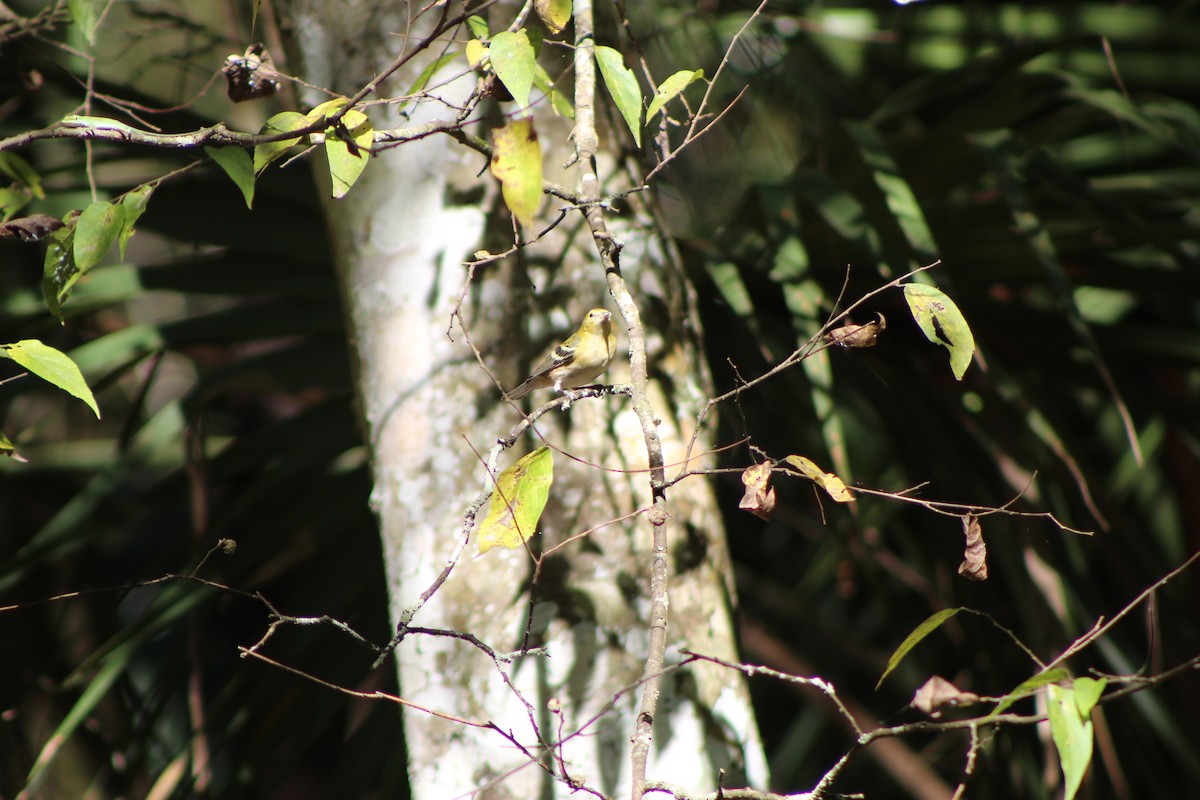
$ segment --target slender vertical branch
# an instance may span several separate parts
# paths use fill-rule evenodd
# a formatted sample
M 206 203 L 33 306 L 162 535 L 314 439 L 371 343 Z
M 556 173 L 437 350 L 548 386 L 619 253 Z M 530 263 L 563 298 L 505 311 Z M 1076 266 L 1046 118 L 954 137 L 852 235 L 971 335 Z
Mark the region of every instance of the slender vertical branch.
M 638 309 L 621 273 L 619 261 L 621 246 L 607 229 L 600 200 L 600 187 L 595 157 L 598 147 L 595 118 L 596 76 L 592 0 L 576 0 L 574 7 L 575 41 L 575 135 L 584 213 L 601 259 L 610 292 L 627 327 L 631 362 L 632 405 L 641 426 L 647 450 L 652 504 L 648 517 L 653 530 L 653 549 L 650 573 L 650 594 L 649 643 L 644 672 L 645 679 L 631 747 L 632 799 L 640 800 L 645 790 L 646 768 L 661 685 L 661 676 L 667 641 L 668 514 L 665 491 L 665 473 L 657 419 L 647 395 L 648 375 L 644 330 Z

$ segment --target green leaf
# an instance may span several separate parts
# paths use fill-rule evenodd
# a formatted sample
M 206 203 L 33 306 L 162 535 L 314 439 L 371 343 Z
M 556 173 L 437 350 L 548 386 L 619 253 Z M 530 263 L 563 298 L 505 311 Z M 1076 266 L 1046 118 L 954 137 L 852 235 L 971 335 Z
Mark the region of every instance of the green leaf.
M 1086 677 L 1076 678 L 1073 684 L 1078 711 L 1082 719 L 1088 719 L 1103 693 L 1108 682 L 1104 679 L 1095 679 Z
M 539 17 L 548 30 L 553 34 L 558 34 L 565 28 L 571 17 L 572 9 L 572 0 L 534 0 L 534 7 Z
M 126 193 L 122 198 L 121 203 L 124 212 L 118 238 L 120 258 L 124 260 L 127 241 L 135 231 L 133 227 L 136 222 L 145 211 L 150 197 L 154 190 L 154 186 L 150 184 L 145 184 Z
M 80 30 L 89 45 L 94 44 L 97 21 L 97 6 L 101 0 L 68 0 L 67 7 L 73 22 Z
M 77 272 L 63 288 L 66 289 L 84 273 L 100 261 L 111 247 L 121 230 L 124 218 L 124 210 L 122 206 L 108 202 L 97 202 L 89 205 L 81 214 L 76 225 L 73 248 L 73 253 Z
M 348 192 L 366 167 L 370 154 L 370 149 L 374 141 L 374 129 L 368 117 L 361 112 L 351 108 L 342 118 L 344 129 L 348 131 L 355 146 L 352 148 L 333 127 L 326 130 L 325 148 L 333 187 L 331 195 L 335 198 L 341 198 Z
M 501 183 L 504 200 L 510 210 L 523 227 L 531 228 L 542 199 L 542 158 L 536 130 L 530 118 L 517 119 L 505 127 L 492 130 L 492 155 L 490 165 L 491 172 Z
M 726 304 L 739 316 L 749 319 L 753 318 L 754 312 L 754 304 L 737 265 L 731 262 L 716 262 L 708 264 L 709 274 Z
M 1047 687 L 1047 705 L 1052 737 L 1056 746 L 1064 776 L 1064 800 L 1074 800 L 1091 760 L 1093 745 L 1092 723 L 1080 716 L 1074 688 L 1051 685 Z
M 703 78 L 704 74 L 703 70 L 681 70 L 670 76 L 661 83 L 649 104 L 646 114 L 647 122 L 657 113 L 664 108 L 667 102 L 681 92 L 692 83 Z
M 508 90 L 519 107 L 524 108 L 528 106 L 529 93 L 533 84 L 536 62 L 535 52 L 525 30 L 521 29 L 515 32 L 502 32 L 493 37 L 489 50 L 491 63 L 496 75 Z
M 877 130 L 865 124 L 847 120 L 845 126 L 871 173 L 876 185 L 883 194 L 888 207 L 913 250 L 925 261 L 932 260 L 937 251 L 933 236 L 922 211 L 921 206 Z
M 478 15 L 473 15 L 467 18 L 467 24 L 473 36 L 477 39 L 485 40 L 489 38 L 488 23 L 484 18 Z
M 61 745 L 73 735 L 75 731 L 91 717 L 97 706 L 128 667 L 134 646 L 128 644 L 115 653 L 113 657 L 107 660 L 91 679 L 79 698 L 65 715 L 38 755 L 26 779 L 27 786 L 35 786 L 43 781 L 46 771 L 62 749 Z
M 458 56 L 457 51 L 444 54 L 428 65 L 406 90 L 404 95 L 410 98 L 423 91 L 433 76 L 444 67 L 455 60 Z M 472 39 L 466 44 L 469 51 L 472 43 L 478 44 L 477 40 Z M 405 101 L 397 109 L 403 109 L 410 101 Z
M 520 547 L 536 532 L 537 525 L 547 500 L 550 487 L 553 481 L 553 454 L 549 447 L 542 447 L 523 457 L 499 475 L 492 495 L 488 514 L 480 525 L 478 536 L 478 552 L 481 554 L 494 547 L 501 546 L 512 549 Z
M 996 707 L 988 716 L 993 717 L 998 715 L 1020 700 L 1029 696 L 1037 689 L 1048 684 L 1057 683 L 1067 677 L 1067 672 L 1062 669 L 1053 669 L 1038 674 L 1024 681 L 1003 697 Z
M 42 187 L 40 176 L 27 161 L 15 153 L 9 152 L 0 152 L 0 172 L 10 178 L 19 186 L 28 188 L 33 197 L 40 199 L 45 199 L 45 193 Z
M 2 187 L 0 191 L 0 222 L 7 222 L 14 218 L 19 211 L 27 205 L 33 198 L 27 189 L 15 187 Z
M 934 613 L 913 630 L 890 657 L 888 663 L 875 688 L 877 691 L 886 678 L 900 662 L 918 643 L 935 630 L 944 622 L 964 608 L 958 607 L 944 610 Z
M 205 151 L 225 172 L 242 192 L 247 208 L 252 208 L 255 186 L 255 171 L 253 161 L 249 153 L 240 147 L 217 148 L 205 147 Z
M 99 418 L 100 413 L 92 393 L 76 364 L 62 352 L 35 339 L 29 339 L 10 344 L 0 345 L 0 356 L 11 359 L 30 372 L 57 386 L 75 397 L 84 401 Z
M 572 119 L 574 118 L 574 109 L 570 101 L 559 90 L 554 87 L 554 83 L 545 69 L 541 64 L 535 64 L 534 87 L 545 94 L 550 100 L 552 109 L 556 115 Z
M 7 436 L 0 432 L 0 455 L 12 458 L 18 461 L 25 461 L 17 452 L 15 446 Z
M 946 347 L 949 351 L 952 371 L 957 380 L 961 380 L 974 355 L 975 343 L 970 327 L 954 302 L 941 290 L 925 284 L 910 283 L 903 286 L 906 301 L 914 318 L 929 341 Z
M 597 45 L 595 49 L 596 58 L 603 79 L 608 90 L 634 137 L 636 143 L 640 148 L 641 138 L 641 112 L 642 96 L 640 87 L 633 72 L 625 66 L 622 55 L 613 48 Z
M 295 138 L 255 145 L 253 165 L 255 174 L 260 174 L 268 165 L 279 158 L 289 149 L 300 142 L 300 138 Z M 309 116 L 293 111 L 284 111 L 269 118 L 260 130 L 260 134 L 275 134 L 289 132 L 302 128 L 314 121 Z
M 73 284 L 78 274 L 73 255 L 73 241 L 78 217 L 64 220 L 65 225 L 51 234 L 47 239 L 47 252 L 44 260 L 43 293 L 46 304 L 51 313 L 62 322 L 61 307 L 69 291 L 69 286 Z

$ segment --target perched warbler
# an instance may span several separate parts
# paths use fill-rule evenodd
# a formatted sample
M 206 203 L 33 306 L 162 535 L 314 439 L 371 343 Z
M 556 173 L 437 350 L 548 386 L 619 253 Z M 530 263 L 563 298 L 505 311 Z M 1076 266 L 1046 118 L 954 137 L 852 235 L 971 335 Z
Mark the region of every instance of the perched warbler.
M 616 353 L 616 338 L 609 311 L 597 308 L 589 311 L 577 331 L 553 349 L 533 371 L 532 375 L 506 395 L 509 400 L 519 400 L 535 389 L 552 387 L 559 392 L 588 385 L 607 369 Z

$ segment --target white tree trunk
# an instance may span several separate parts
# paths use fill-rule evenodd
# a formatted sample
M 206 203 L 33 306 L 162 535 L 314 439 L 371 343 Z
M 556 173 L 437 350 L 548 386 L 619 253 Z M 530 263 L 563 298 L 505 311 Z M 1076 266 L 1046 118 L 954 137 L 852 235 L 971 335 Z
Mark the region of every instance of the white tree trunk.
M 478 173 L 484 159 L 445 136 L 407 143 L 375 156 L 346 198 L 326 203 L 358 369 L 359 396 L 376 482 L 373 500 L 380 521 L 393 620 L 431 585 L 455 549 L 466 508 L 488 479 L 471 446 L 483 454 L 521 418 L 501 398 L 457 328 L 446 332 L 467 275 L 461 263 L 481 245 L 486 215 L 481 205 L 457 206 L 446 201 L 453 175 Z M 648 523 L 638 517 L 597 530 L 547 562 L 537 586 L 530 587 L 531 560 L 525 551 L 497 549 L 474 559 L 474 543 L 411 625 L 469 632 L 499 652 L 519 649 L 532 608 L 535 641 L 546 644 L 550 657 L 530 655 L 502 665 L 512 686 L 483 651 L 461 640 L 411 633 L 395 651 L 402 697 L 420 707 L 474 722 L 494 722 L 556 774 L 564 763 L 570 777 L 610 796 L 629 794 L 629 745 L 646 647 L 645 598 L 650 535 Z M 706 792 L 716 790 L 716 769 L 726 768 L 725 786 L 765 784 L 765 768 L 745 687 L 736 673 L 695 666 L 669 674 L 656 721 L 656 746 L 648 777 Z M 413 798 L 443 800 L 480 791 L 489 797 L 567 797 L 572 790 L 495 731 L 409 709 L 404 714 Z M 737 660 L 730 622 L 731 582 L 719 516 L 708 486 L 695 481 L 672 488 L 671 646 Z M 311 83 L 351 95 L 425 31 L 406 29 L 405 5 L 389 17 L 367 0 L 294 0 L 288 20 L 298 58 L 289 65 Z M 648 503 L 645 474 L 605 472 L 558 456 L 552 496 L 542 523 L 546 548 Z M 587 461 L 619 469 L 645 468 L 645 446 L 625 399 L 586 400 L 538 426 L 552 443 Z M 515 347 L 525 308 L 496 269 L 477 277 L 463 312 L 489 367 L 511 386 L 520 378 L 515 356 L 492 348 L 499 341 Z M 680 421 L 692 420 L 703 373 L 697 355 L 671 336 L 660 336 L 656 356 L 676 379 L 674 405 L 658 394 L 668 464 L 682 453 Z M 572 255 L 538 278 L 574 288 L 556 330 L 574 326 L 585 309 L 605 302 L 599 268 Z M 639 299 L 655 295 L 674 313 L 662 326 L 681 325 L 688 307 L 674 277 L 650 266 L 659 259 L 647 251 L 630 278 Z M 382 105 L 368 110 L 377 129 L 407 126 L 430 118 L 453 119 L 452 109 L 427 101 L 404 121 Z M 397 96 L 438 53 L 413 60 L 380 91 Z M 476 82 L 470 74 L 436 90 L 449 101 L 461 104 Z M 547 165 L 567 161 L 566 138 L 543 134 Z M 540 745 L 583 729 L 550 757 Z M 548 244 L 533 252 L 545 259 L 562 257 Z M 465 69 L 465 60 L 443 70 L 447 78 Z M 529 291 L 524 275 L 513 278 L 516 290 Z M 505 453 L 501 469 L 519 455 Z M 614 368 L 608 380 L 628 375 Z

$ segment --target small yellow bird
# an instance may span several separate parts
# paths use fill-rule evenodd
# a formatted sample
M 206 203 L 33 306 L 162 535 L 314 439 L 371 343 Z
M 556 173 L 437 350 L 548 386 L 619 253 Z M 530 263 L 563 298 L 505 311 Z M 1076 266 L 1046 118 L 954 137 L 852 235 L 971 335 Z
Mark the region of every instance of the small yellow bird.
M 555 348 L 533 371 L 532 375 L 506 395 L 509 400 L 519 400 L 535 389 L 552 387 L 559 392 L 588 385 L 607 369 L 616 353 L 616 338 L 609 311 L 599 308 L 588 311 L 578 330 Z

